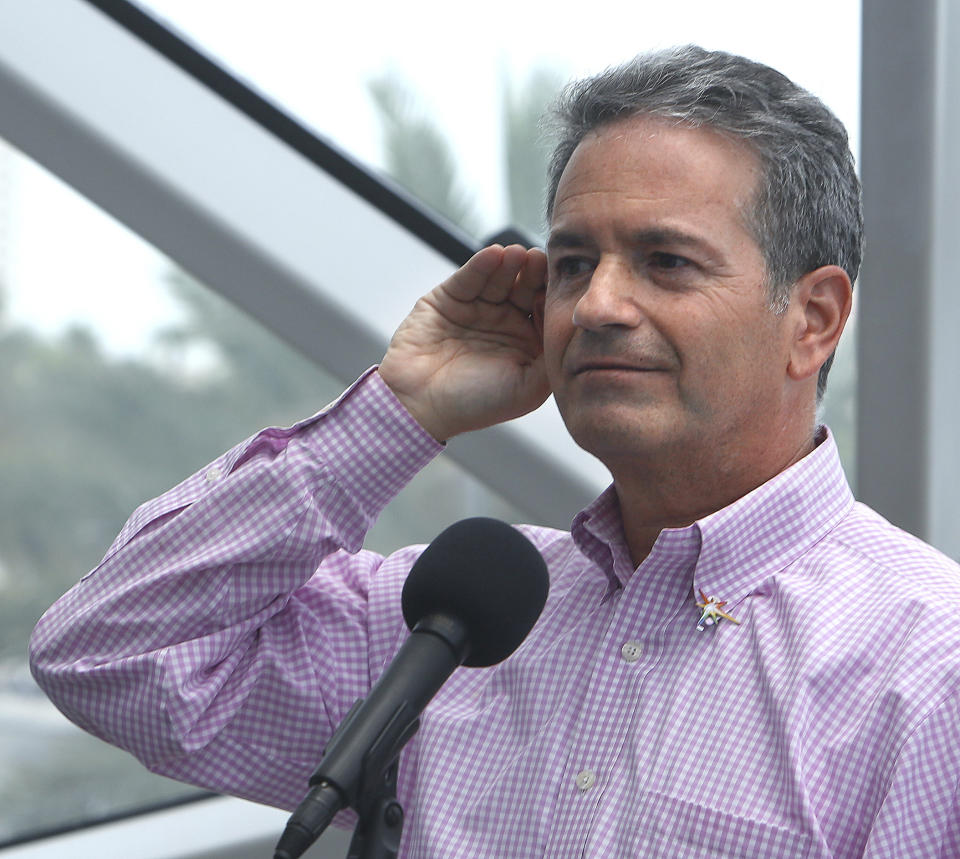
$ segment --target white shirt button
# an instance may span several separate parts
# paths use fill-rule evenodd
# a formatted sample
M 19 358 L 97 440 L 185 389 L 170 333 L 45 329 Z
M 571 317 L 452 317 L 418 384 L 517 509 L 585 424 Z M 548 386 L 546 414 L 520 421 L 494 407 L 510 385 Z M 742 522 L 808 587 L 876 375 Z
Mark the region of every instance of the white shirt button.
M 213 465 L 205 472 L 205 479 L 209 482 L 214 482 L 218 480 L 222 477 L 222 471 L 219 466 Z
M 595 774 L 589 770 L 583 770 L 575 777 L 575 784 L 580 791 L 585 792 L 589 790 L 594 786 L 596 779 Z
M 621 652 L 622 657 L 626 662 L 631 663 L 638 661 L 643 653 L 642 643 L 635 641 L 628 641 L 622 645 Z

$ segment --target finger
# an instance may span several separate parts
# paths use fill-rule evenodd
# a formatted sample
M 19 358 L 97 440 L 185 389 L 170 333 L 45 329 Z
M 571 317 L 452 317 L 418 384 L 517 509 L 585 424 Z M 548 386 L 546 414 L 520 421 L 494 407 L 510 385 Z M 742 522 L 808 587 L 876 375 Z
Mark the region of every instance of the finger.
M 527 250 L 520 245 L 510 245 L 503 249 L 503 255 L 499 266 L 491 273 L 485 286 L 478 297 L 484 301 L 495 304 L 499 304 L 507 301 L 514 287 L 518 276 L 525 264 L 527 256 Z
M 525 262 L 515 281 L 514 286 L 509 298 L 510 302 L 528 314 L 532 311 L 537 294 L 545 288 L 547 269 L 547 258 L 541 249 L 533 248 L 528 251 Z
M 462 301 L 473 301 L 481 295 L 491 276 L 500 266 L 503 259 L 505 249 L 500 245 L 492 245 L 482 249 L 473 255 L 463 266 L 440 285 L 439 289 L 456 299 Z

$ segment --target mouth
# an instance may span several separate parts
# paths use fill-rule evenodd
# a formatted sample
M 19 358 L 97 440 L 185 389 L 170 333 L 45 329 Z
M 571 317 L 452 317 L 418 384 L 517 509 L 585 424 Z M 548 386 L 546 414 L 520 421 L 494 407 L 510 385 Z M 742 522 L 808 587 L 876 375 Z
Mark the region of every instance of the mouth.
M 576 376 L 591 373 L 641 373 L 664 372 L 665 368 L 659 366 L 647 364 L 628 364 L 610 361 L 593 361 L 580 364 L 573 368 L 572 375 Z

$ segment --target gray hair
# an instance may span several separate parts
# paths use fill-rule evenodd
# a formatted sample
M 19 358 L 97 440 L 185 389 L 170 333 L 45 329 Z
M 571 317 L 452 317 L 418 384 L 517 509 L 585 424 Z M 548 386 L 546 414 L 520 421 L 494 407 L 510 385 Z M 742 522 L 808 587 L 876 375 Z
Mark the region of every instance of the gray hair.
M 642 114 L 659 117 L 695 127 L 705 126 L 745 143 L 758 156 L 763 173 L 752 206 L 743 214 L 765 260 L 771 309 L 781 313 L 788 304 L 792 285 L 804 274 L 824 265 L 837 264 L 855 281 L 862 261 L 863 225 L 860 189 L 845 127 L 820 100 L 768 66 L 725 52 L 710 52 L 694 45 L 639 56 L 623 65 L 569 85 L 560 96 L 554 114 L 557 140 L 548 168 L 547 216 L 550 221 L 560 176 L 577 146 L 588 133 L 608 124 Z M 822 397 L 833 354 L 819 371 L 817 398 Z

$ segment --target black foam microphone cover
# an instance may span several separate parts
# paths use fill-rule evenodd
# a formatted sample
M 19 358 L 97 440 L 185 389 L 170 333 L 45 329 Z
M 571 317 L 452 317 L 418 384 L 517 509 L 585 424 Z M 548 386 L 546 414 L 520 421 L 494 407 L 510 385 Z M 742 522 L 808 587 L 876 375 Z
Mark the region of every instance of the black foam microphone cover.
M 450 526 L 428 545 L 411 569 L 402 592 L 402 612 L 407 625 L 412 629 L 425 617 L 436 614 L 454 617 L 466 626 L 469 651 L 463 665 L 475 667 L 489 666 L 501 661 L 515 650 L 533 627 L 545 603 L 549 586 L 547 570 L 542 556 L 529 540 L 515 528 L 499 520 L 482 516 L 462 520 Z

